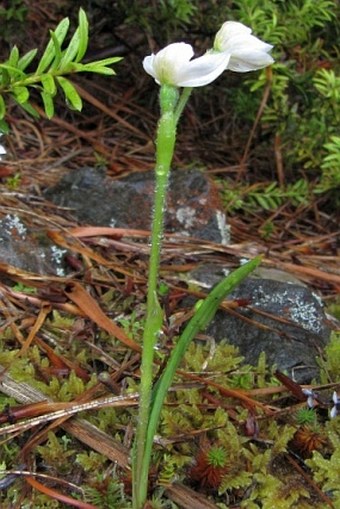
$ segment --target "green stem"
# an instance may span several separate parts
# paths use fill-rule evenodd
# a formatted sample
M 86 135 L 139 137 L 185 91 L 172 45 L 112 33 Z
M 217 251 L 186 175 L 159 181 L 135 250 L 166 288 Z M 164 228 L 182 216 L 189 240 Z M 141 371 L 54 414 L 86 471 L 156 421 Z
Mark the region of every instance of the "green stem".
M 151 237 L 151 246 L 149 266 L 147 301 L 146 320 L 143 338 L 143 349 L 141 365 L 140 399 L 138 420 L 132 461 L 133 489 L 133 509 L 142 509 L 147 497 L 148 474 L 151 456 L 145 457 L 145 445 L 148 427 L 152 391 L 154 350 L 162 327 L 162 312 L 157 297 L 157 291 L 165 207 L 166 203 L 166 195 L 170 170 L 176 139 L 176 123 L 174 110 L 178 97 L 177 88 L 163 85 L 160 92 L 161 117 L 158 126 L 156 145 L 157 149 L 156 158 L 156 176 L 155 197 Z

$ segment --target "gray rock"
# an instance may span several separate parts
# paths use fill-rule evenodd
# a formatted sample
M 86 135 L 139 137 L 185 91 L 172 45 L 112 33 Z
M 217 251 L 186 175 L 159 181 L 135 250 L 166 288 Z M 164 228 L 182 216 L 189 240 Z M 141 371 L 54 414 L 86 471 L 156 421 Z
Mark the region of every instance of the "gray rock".
M 316 359 L 329 339 L 330 329 L 320 301 L 307 287 L 287 273 L 260 268 L 237 288 L 229 298 L 244 300 L 249 305 L 236 309 L 240 316 L 219 311 L 206 332 L 218 341 L 224 339 L 237 346 L 248 364 L 256 364 L 262 351 L 266 353 L 268 363 L 283 371 L 300 383 L 307 383 L 318 374 Z M 107 178 L 104 171 L 91 168 L 84 168 L 65 175 L 57 185 L 46 191 L 46 197 L 59 205 L 70 208 L 75 218 L 83 224 L 149 229 L 154 185 L 154 172 L 132 174 L 122 179 L 116 180 Z M 220 243 L 228 243 L 228 232 L 216 188 L 204 174 L 196 170 L 172 172 L 166 220 L 166 231 L 190 235 Z M 31 231 L 19 216 L 7 215 L 0 220 L 0 260 L 25 270 L 43 274 L 64 274 L 62 258 L 65 252 L 52 244 L 42 232 Z M 206 264 L 191 272 L 190 279 L 206 288 L 210 288 L 225 275 L 224 268 Z
M 64 272 L 63 260 L 66 250 L 61 249 L 50 241 L 42 231 L 34 231 L 26 225 L 18 215 L 12 214 L 8 214 L 0 220 L 0 262 L 8 264 L 23 270 L 39 274 L 47 274 L 63 276 Z
M 246 362 L 256 366 L 260 352 L 265 352 L 269 365 L 275 365 L 299 383 L 307 383 L 318 374 L 316 359 L 329 340 L 330 330 L 320 299 L 306 286 L 296 282 L 294 277 L 289 283 L 290 275 L 280 271 L 275 275 L 285 281 L 272 279 L 275 274 L 270 270 L 267 278 L 265 269 L 261 268 L 259 277 L 249 277 L 236 288 L 228 298 L 246 302 L 248 306 L 236 308 L 239 316 L 218 311 L 206 332 L 218 341 L 225 339 L 230 343 L 238 347 Z M 191 273 L 193 283 L 202 281 L 205 288 L 211 286 L 223 277 L 223 270 L 217 271 L 212 266 L 199 269 Z
M 118 180 L 107 178 L 103 170 L 91 168 L 84 168 L 67 173 L 57 185 L 45 191 L 45 197 L 57 204 L 64 207 L 69 207 L 73 216 L 81 223 L 95 225 L 127 228 L 150 229 L 153 200 L 154 180 L 154 172 L 133 173 Z M 165 231 L 192 236 L 224 244 L 228 243 L 229 235 L 216 187 L 202 172 L 193 169 L 184 171 L 179 170 L 171 172 L 171 176 L 165 223 Z

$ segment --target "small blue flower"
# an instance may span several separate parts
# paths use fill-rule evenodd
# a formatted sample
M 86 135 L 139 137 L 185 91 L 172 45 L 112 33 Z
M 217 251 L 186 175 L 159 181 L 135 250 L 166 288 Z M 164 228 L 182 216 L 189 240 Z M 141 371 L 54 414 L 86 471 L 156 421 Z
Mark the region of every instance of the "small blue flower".
M 307 396 L 307 407 L 311 409 L 315 407 L 315 402 L 317 398 L 317 396 L 315 392 L 313 390 L 309 389 L 302 389 L 303 394 L 306 396 Z
M 334 405 L 331 410 L 330 413 L 330 418 L 334 418 L 340 415 L 340 398 L 335 390 L 333 393 L 332 399 L 334 403 Z

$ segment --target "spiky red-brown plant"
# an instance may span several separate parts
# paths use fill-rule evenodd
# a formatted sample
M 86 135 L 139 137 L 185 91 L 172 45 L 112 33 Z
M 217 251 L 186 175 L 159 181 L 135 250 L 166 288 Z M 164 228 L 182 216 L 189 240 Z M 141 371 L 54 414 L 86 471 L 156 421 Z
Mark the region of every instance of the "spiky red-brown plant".
M 205 448 L 200 450 L 195 460 L 196 462 L 189 472 L 189 478 L 193 481 L 197 482 L 201 487 L 209 489 L 218 489 L 221 483 L 223 476 L 228 472 L 229 468 L 226 451 L 222 446 L 214 445 L 210 445 Z
M 326 438 L 320 431 L 316 426 L 307 425 L 303 425 L 297 429 L 292 440 L 291 445 L 292 446 L 305 456 L 310 456 L 313 451 L 321 449 L 327 442 Z

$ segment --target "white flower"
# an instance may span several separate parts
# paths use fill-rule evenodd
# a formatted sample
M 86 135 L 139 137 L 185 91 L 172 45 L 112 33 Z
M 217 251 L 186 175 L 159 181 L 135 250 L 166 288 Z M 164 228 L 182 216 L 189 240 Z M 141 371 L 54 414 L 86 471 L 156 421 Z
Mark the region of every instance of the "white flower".
M 273 63 L 273 59 L 268 53 L 273 46 L 262 41 L 251 34 L 252 30 L 248 27 L 238 22 L 228 21 L 223 24 L 221 28 L 217 33 L 215 38 L 213 51 L 218 52 L 223 52 L 229 54 L 230 58 L 228 62 L 227 69 L 239 72 L 247 72 L 263 68 Z
M 196 87 L 203 86 L 212 82 L 227 68 L 230 56 L 227 52 L 207 52 L 202 56 L 195 59 L 191 60 L 194 55 L 194 51 L 191 45 L 181 42 L 171 44 L 160 50 L 157 54 L 153 54 L 144 58 L 143 64 L 144 70 L 154 78 L 158 84 L 162 85 L 166 84 L 178 87 Z

